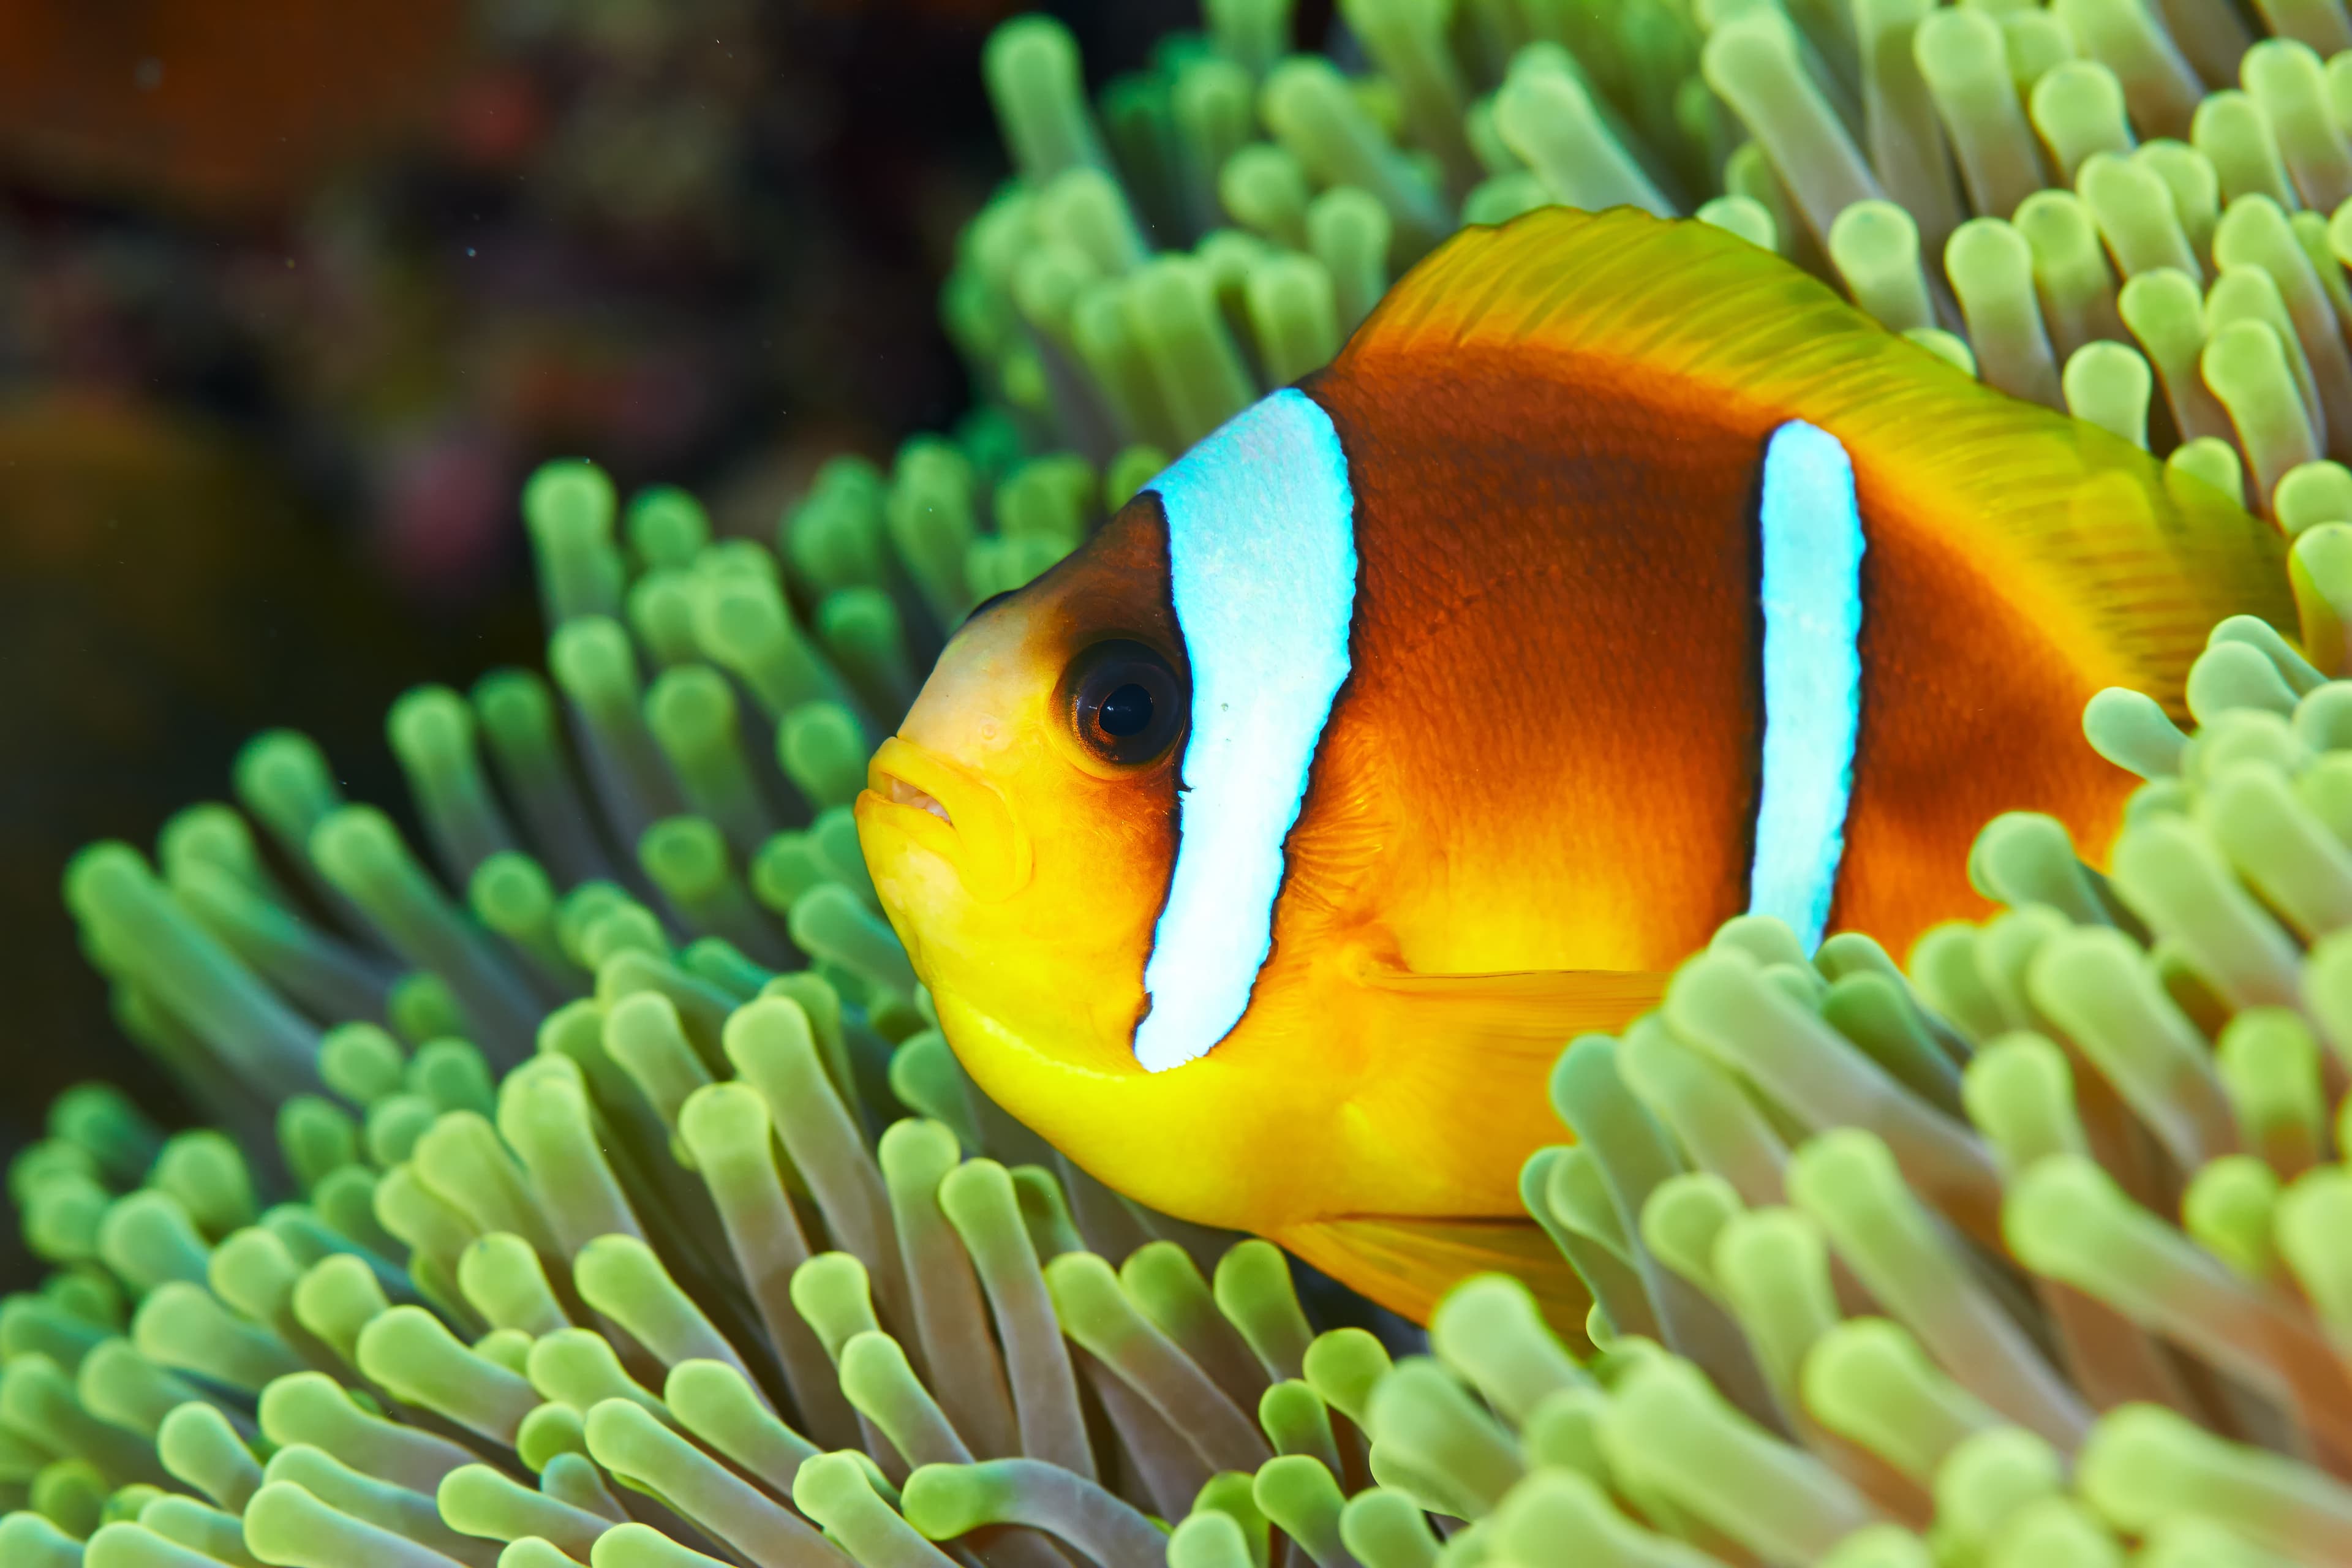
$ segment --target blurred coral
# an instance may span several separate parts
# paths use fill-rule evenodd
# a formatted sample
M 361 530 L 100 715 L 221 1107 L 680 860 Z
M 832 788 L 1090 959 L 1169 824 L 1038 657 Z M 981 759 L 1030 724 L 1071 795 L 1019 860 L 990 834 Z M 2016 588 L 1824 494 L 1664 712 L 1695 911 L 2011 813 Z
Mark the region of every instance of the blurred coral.
M 928 300 L 961 219 L 979 205 L 993 171 L 984 102 L 968 64 L 1001 4 L 757 6 L 730 0 L 429 3 L 392 12 L 227 5 L 192 26 L 175 7 L 9 6 L 0 28 L 0 384 L 103 391 L 197 408 L 241 430 L 322 516 L 346 520 L 397 586 L 430 604 L 459 607 L 513 586 L 508 499 L 529 467 L 553 453 L 593 449 L 626 477 L 710 479 L 738 466 L 805 475 L 818 455 L 848 447 L 882 452 L 908 429 L 946 421 L 964 395 Z M 780 487 L 753 479 L 765 514 L 742 522 L 766 529 Z

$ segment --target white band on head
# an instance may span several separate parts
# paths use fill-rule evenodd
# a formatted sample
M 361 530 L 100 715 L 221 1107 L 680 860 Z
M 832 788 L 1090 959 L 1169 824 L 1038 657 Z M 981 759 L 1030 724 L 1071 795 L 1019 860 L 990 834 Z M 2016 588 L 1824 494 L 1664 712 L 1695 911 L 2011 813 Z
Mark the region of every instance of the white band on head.
M 1177 858 L 1143 976 L 1150 1007 L 1135 1032 L 1134 1053 L 1146 1070 L 1161 1071 L 1204 1056 L 1239 1023 L 1271 946 L 1274 905 L 1283 885 L 1285 840 L 1301 810 L 1312 763 L 1335 697 L 1350 670 L 1349 638 L 1357 577 L 1352 496 L 1345 457 L 1328 416 L 1303 393 L 1284 389 L 1257 403 L 1208 437 L 1151 482 L 1167 519 L 1173 606 L 1191 667 L 1192 719 L 1182 757 Z
M 1792 929 L 1809 953 L 1822 940 L 1842 860 L 1857 739 L 1860 699 L 1861 560 L 1864 547 L 1852 463 L 1838 439 L 1818 427 L 1794 420 L 1775 429 L 1766 448 L 1760 519 L 1765 720 L 1759 805 L 1755 827 L 1749 912 L 1777 916 Z

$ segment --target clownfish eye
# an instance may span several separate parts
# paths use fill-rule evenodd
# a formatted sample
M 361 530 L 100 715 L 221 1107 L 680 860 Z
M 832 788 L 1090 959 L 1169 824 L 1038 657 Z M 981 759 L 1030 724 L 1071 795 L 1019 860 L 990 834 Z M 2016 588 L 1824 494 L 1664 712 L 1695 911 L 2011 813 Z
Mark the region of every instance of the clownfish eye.
M 1075 658 L 1065 679 L 1073 729 L 1080 744 L 1103 762 L 1134 766 L 1153 761 L 1164 754 L 1184 727 L 1186 706 L 1181 679 L 1163 656 L 1140 642 L 1119 640 L 1096 644 Z

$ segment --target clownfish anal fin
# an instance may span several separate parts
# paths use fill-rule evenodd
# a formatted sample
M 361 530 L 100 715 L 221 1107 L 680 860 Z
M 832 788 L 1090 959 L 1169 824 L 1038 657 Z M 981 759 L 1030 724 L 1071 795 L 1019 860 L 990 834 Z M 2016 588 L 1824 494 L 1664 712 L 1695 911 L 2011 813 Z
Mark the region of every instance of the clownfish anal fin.
M 1498 1272 L 1512 1275 L 1529 1287 L 1548 1321 L 1576 1349 L 1582 1350 L 1591 1296 L 1547 1234 L 1531 1218 L 1362 1215 L 1321 1220 L 1286 1227 L 1271 1237 L 1311 1266 L 1387 1308 L 1425 1326 L 1437 1301 L 1456 1283 L 1475 1274 Z

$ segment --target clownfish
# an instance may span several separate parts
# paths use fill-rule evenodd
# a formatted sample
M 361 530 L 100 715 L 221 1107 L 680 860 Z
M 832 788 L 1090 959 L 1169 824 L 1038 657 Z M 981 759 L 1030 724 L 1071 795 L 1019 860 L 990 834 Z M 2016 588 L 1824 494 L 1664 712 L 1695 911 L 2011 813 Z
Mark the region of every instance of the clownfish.
M 1832 926 L 1866 930 L 1898 952 L 1934 922 L 1985 913 L 1964 868 L 1978 827 L 2009 809 L 2053 814 L 2100 858 L 2136 781 L 2083 743 L 2084 701 L 2108 685 L 2145 690 L 2179 711 L 2184 674 L 2214 621 L 2244 611 L 2291 626 L 2281 546 L 2271 526 L 2111 433 L 1991 391 L 1767 252 L 1705 225 L 1553 208 L 1456 237 L 1398 284 L 1329 366 L 1253 405 L 1186 452 L 1054 570 L 971 616 L 872 767 L 855 812 L 874 881 L 960 1059 L 986 1093 L 1099 1181 L 1177 1217 L 1258 1233 L 1380 1302 L 1420 1320 L 1454 1279 L 1507 1268 L 1580 1312 L 1559 1255 L 1521 1207 L 1517 1178 L 1532 1151 L 1564 1139 L 1544 1084 L 1565 1043 L 1654 1007 L 1671 968 L 1742 911 L 1777 915 L 1811 949 Z

